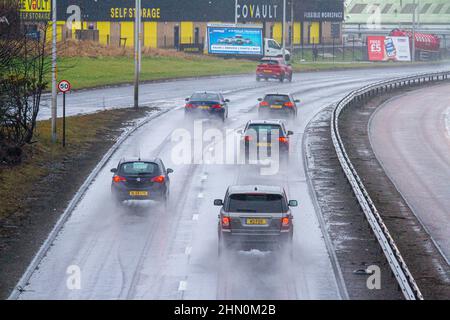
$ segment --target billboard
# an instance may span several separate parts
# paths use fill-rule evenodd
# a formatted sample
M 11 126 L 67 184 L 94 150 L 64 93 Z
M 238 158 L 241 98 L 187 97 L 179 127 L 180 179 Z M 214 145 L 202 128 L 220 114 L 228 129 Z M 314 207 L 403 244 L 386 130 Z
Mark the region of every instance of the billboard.
M 208 25 L 207 31 L 208 39 L 208 54 L 229 55 L 235 55 L 262 56 L 264 55 L 263 48 L 263 34 L 262 27 L 255 26 L 251 27 L 237 27 L 231 26 Z
M 370 36 L 367 38 L 368 50 L 368 57 L 370 61 L 411 61 L 411 55 L 409 37 L 379 36 Z
M 21 17 L 23 20 L 36 21 L 47 21 L 51 20 L 51 0 L 19 0 L 20 6 Z

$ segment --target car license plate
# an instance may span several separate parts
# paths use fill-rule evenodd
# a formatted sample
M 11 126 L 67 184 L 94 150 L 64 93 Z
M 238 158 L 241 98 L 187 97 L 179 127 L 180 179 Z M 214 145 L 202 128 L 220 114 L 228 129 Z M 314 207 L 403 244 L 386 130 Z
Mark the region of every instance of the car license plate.
M 131 191 L 129 192 L 130 196 L 148 196 L 148 191 Z
M 273 71 L 269 70 L 264 70 L 264 73 L 271 73 Z
M 266 225 L 267 223 L 267 219 L 248 218 L 247 217 L 246 224 L 249 225 Z
M 281 109 L 282 107 L 282 105 L 271 105 L 271 108 L 274 109 Z
M 257 146 L 260 147 L 270 147 L 273 145 L 270 143 L 265 142 L 264 142 L 257 143 Z
M 199 109 L 204 109 L 205 110 L 209 109 L 209 106 L 200 106 Z

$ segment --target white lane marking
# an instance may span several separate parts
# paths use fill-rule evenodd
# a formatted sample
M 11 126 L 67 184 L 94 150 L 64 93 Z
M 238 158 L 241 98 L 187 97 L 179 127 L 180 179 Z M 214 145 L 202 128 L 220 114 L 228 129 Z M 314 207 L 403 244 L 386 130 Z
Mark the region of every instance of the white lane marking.
M 192 216 L 192 220 L 197 221 L 199 218 L 199 214 L 195 214 Z
M 447 135 L 449 139 L 450 137 L 450 107 L 448 107 L 446 111 L 445 110 L 444 118 L 445 126 L 447 131 Z
M 192 251 L 192 247 L 188 246 L 187 246 L 185 250 L 185 254 L 189 256 L 190 255 Z
M 208 176 L 207 174 L 203 174 L 201 177 L 201 181 L 203 182 L 207 180 Z
M 199 193 L 198 196 L 199 200 L 200 199 L 204 198 L 204 194 L 203 193 Z
M 187 281 L 180 281 L 179 284 L 178 291 L 185 291 L 187 288 Z

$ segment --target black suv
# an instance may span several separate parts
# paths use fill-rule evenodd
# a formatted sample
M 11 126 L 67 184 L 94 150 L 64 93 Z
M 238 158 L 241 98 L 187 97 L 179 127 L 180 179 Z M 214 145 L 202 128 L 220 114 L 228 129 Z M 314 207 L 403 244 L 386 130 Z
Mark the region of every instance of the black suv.
M 285 116 L 293 118 L 296 118 L 298 110 L 297 107 L 297 103 L 300 103 L 300 100 L 295 99 L 291 94 L 268 94 L 263 98 L 258 99 L 259 102 L 258 113 L 260 117 L 263 117 L 275 114 L 278 116 Z
M 190 117 L 196 115 L 205 115 L 218 117 L 224 121 L 228 116 L 228 104 L 229 100 L 224 98 L 221 93 L 213 92 L 195 92 L 190 98 L 186 98 L 185 113 L 185 117 Z
M 110 169 L 113 174 L 111 185 L 111 191 L 115 199 L 120 203 L 125 200 L 152 200 L 163 201 L 167 203 L 169 195 L 169 189 L 170 183 L 169 174 L 173 172 L 171 168 L 166 169 L 161 159 L 157 158 L 149 159 L 129 158 L 121 160 L 116 168 Z
M 288 246 L 292 249 L 293 231 L 292 214 L 290 208 L 298 205 L 296 200 L 288 201 L 284 188 L 276 186 L 263 186 L 247 185 L 245 186 L 232 186 L 228 188 L 224 200 L 218 199 L 214 200 L 214 205 L 222 207 L 219 214 L 218 231 L 219 244 L 218 248 L 220 256 L 224 249 L 234 246 L 254 246 L 265 245 L 275 245 Z

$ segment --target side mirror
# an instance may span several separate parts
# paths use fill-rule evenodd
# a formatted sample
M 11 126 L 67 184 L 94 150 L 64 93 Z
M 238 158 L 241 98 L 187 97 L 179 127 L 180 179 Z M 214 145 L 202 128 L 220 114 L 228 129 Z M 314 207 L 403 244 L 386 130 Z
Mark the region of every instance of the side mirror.
M 296 200 L 290 200 L 288 205 L 290 206 L 288 207 L 297 207 L 298 205 L 298 201 Z
M 173 169 L 169 168 L 166 170 L 167 174 L 173 173 L 175 171 Z
M 219 199 L 215 199 L 214 202 L 214 206 L 223 206 L 223 200 Z
M 185 100 L 187 103 L 190 99 L 191 98 L 185 98 Z
M 231 101 L 228 99 L 223 100 L 227 103 L 229 103 Z
M 297 99 L 293 101 L 296 103 L 300 103 L 302 101 L 298 99 Z
M 110 172 L 115 173 L 117 172 L 117 168 L 112 168 L 110 171 Z
M 288 136 L 295 134 L 294 133 L 293 131 L 288 131 L 287 135 L 288 133 Z
M 242 135 L 243 134 L 243 130 L 241 129 L 240 129 L 236 131 L 237 133 Z
M 261 98 L 256 99 L 260 102 L 262 102 L 264 100 Z

